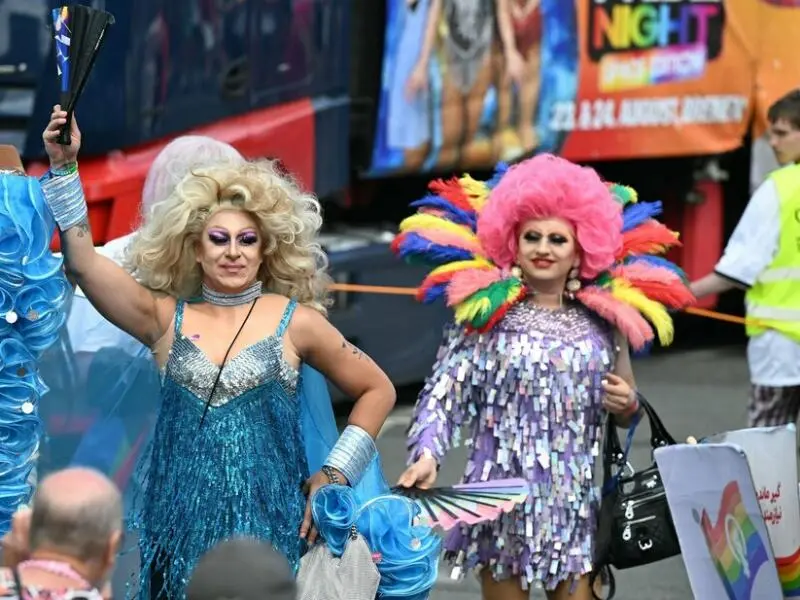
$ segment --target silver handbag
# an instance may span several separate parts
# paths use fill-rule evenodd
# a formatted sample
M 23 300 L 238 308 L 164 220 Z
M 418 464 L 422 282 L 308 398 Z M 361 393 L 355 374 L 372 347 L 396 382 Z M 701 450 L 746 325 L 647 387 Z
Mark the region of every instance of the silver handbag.
M 297 600 L 375 600 L 380 582 L 380 574 L 373 560 L 372 553 L 364 538 L 353 530 L 341 558 L 334 557 L 326 543 L 318 543 L 301 559 L 297 581 L 298 589 Z

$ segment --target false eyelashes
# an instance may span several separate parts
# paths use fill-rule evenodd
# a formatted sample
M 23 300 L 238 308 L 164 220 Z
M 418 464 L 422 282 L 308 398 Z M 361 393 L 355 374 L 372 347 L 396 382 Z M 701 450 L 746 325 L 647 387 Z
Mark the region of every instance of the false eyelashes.
M 229 233 L 225 231 L 212 229 L 208 233 L 208 238 L 211 243 L 217 246 L 222 246 L 230 244 L 231 237 Z M 250 246 L 258 243 L 259 239 L 257 233 L 250 231 L 246 231 L 237 235 L 236 238 L 237 243 L 243 246 Z

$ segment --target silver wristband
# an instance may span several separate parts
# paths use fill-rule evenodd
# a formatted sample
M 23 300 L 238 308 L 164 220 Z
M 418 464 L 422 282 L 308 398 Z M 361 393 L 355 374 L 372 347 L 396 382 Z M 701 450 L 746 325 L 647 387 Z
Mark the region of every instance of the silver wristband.
M 79 176 L 77 172 L 53 177 L 42 183 L 42 189 L 47 204 L 57 224 L 60 231 L 64 232 L 77 225 L 87 220 L 88 214 L 87 204 Z
M 361 479 L 377 453 L 377 448 L 371 435 L 361 428 L 354 425 L 348 425 L 331 451 L 325 464 L 341 472 L 351 486 L 355 486 Z

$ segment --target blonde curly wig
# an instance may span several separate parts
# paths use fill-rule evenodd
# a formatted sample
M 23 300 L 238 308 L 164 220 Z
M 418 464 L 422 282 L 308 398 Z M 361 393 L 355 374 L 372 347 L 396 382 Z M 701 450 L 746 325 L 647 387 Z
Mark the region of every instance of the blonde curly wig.
M 264 260 L 258 273 L 266 291 L 292 298 L 325 314 L 327 304 L 327 288 L 331 280 L 327 275 L 327 258 L 317 240 L 322 221 L 320 204 L 313 196 L 302 192 L 294 181 L 280 173 L 272 160 L 213 166 L 194 170 L 180 181 L 171 195 L 153 208 L 152 215 L 134 237 L 127 251 L 126 266 L 142 284 L 151 289 L 181 298 L 195 297 L 201 293 L 202 271 L 196 260 L 196 250 L 207 221 L 215 211 L 234 208 L 249 213 L 259 226 Z

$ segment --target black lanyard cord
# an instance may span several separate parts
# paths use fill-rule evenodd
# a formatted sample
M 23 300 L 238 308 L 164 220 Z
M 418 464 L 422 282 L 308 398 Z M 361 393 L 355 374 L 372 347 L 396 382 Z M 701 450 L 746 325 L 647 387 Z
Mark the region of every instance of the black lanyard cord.
M 205 405 L 198 429 L 202 426 L 210 408 L 213 397 L 221 377 L 222 372 L 231 351 L 235 343 L 251 315 L 258 300 L 257 297 L 253 302 L 245 318 L 227 350 L 220 367 L 208 398 Z

